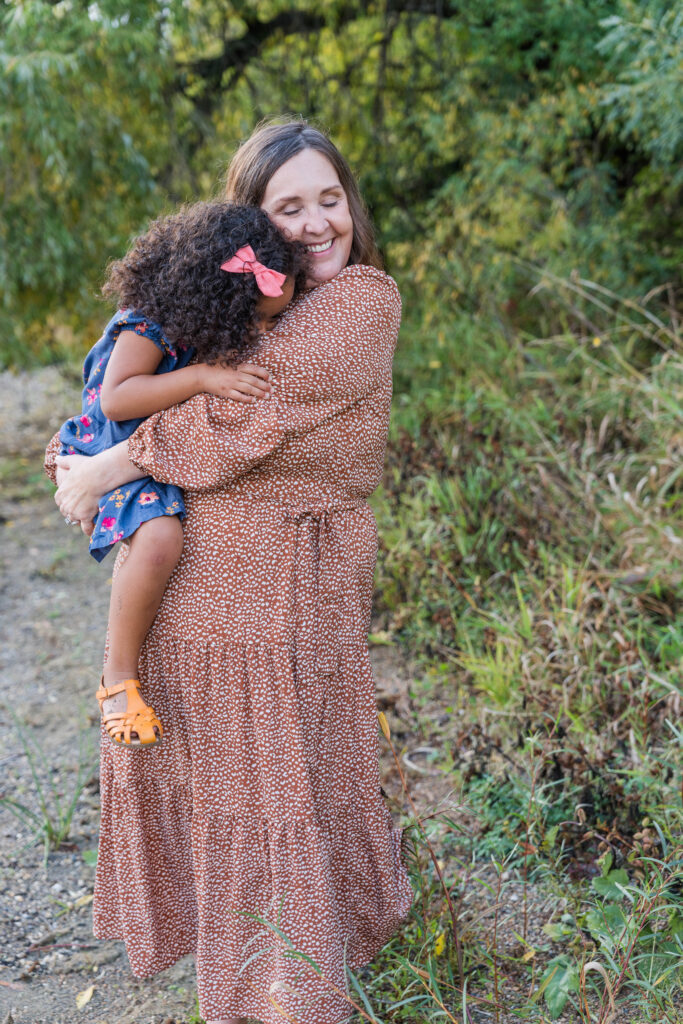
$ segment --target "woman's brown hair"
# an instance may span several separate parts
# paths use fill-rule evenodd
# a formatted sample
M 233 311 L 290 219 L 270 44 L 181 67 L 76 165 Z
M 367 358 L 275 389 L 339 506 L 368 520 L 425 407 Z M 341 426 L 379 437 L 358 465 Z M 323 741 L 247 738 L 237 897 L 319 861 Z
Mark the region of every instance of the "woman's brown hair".
M 349 262 L 353 264 L 366 264 L 383 270 L 383 263 L 375 242 L 371 220 L 350 167 L 337 148 L 322 131 L 310 125 L 303 119 L 281 122 L 266 122 L 257 127 L 251 136 L 240 146 L 229 165 L 226 182 L 226 199 L 245 205 L 260 206 L 270 179 L 281 166 L 304 149 L 314 149 L 324 155 L 334 167 L 347 197 L 354 230 Z

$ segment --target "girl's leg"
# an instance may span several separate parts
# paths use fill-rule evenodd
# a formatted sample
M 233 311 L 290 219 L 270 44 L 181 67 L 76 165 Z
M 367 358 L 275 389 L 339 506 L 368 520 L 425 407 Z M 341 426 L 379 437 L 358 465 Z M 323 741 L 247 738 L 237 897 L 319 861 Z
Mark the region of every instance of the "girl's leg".
M 152 519 L 140 525 L 132 536 L 129 554 L 112 583 L 108 626 L 109 634 L 109 655 L 103 670 L 104 685 L 109 686 L 118 681 L 138 677 L 138 661 L 143 641 L 156 615 L 170 576 L 182 552 L 183 540 L 182 526 L 178 516 L 164 516 Z M 127 696 L 125 691 L 105 700 L 102 706 L 103 714 L 127 709 Z M 133 732 L 132 739 L 138 738 Z

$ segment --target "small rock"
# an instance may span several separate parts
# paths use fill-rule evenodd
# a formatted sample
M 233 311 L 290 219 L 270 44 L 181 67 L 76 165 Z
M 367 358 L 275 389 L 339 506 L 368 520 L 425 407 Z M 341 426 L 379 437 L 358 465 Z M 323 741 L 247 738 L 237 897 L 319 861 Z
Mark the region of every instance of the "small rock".
M 66 929 L 60 930 L 51 930 L 37 939 L 32 944 L 32 949 L 36 949 L 57 942 L 62 937 L 68 933 Z
M 103 948 L 85 952 L 80 952 L 73 955 L 64 963 L 54 967 L 54 972 L 63 974 L 78 973 L 84 971 L 94 971 L 101 966 L 119 959 L 121 951 L 114 948 Z

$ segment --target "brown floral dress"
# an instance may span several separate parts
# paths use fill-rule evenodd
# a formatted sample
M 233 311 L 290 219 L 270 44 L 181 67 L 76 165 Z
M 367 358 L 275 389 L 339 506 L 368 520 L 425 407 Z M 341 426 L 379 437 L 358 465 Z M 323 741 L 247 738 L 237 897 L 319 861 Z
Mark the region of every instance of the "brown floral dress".
M 344 967 L 368 964 L 408 914 L 413 895 L 401 854 L 402 831 L 392 821 L 380 790 L 376 699 L 367 646 L 376 550 L 376 523 L 366 500 L 381 478 L 389 415 L 392 359 L 400 320 L 400 296 L 393 280 L 372 267 L 353 266 L 295 300 L 259 349 L 258 360 L 273 376 L 273 397 L 248 406 L 204 394 L 146 420 L 128 442 L 131 460 L 155 478 L 185 489 L 184 550 L 141 655 L 141 689 L 164 723 L 164 741 L 150 750 L 122 750 L 103 735 L 101 765 L 102 818 L 94 904 L 95 936 L 124 940 L 134 974 L 155 974 L 190 952 L 196 956 L 200 1008 L 205 1018 L 248 1016 L 266 1023 L 333 1024 L 350 1016 Z

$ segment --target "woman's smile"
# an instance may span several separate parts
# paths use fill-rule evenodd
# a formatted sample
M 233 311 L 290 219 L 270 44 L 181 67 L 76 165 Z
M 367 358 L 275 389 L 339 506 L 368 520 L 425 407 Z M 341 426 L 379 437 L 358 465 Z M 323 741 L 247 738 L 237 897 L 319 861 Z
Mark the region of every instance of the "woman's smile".
M 334 243 L 335 239 L 329 239 L 329 240 L 321 243 L 313 244 L 306 244 L 305 247 L 307 252 L 313 254 L 320 254 L 328 252 L 331 247 Z

